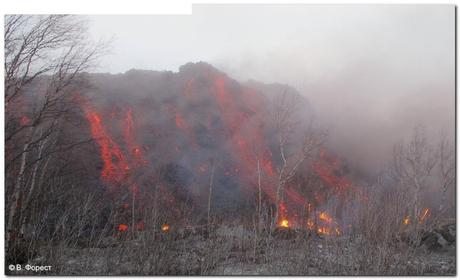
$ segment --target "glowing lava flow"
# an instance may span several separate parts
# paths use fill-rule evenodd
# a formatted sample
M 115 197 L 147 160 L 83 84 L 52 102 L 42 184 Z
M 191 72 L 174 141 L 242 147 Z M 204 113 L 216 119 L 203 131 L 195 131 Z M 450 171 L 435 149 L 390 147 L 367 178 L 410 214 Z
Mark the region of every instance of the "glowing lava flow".
M 220 110 L 221 118 L 225 125 L 227 133 L 231 138 L 232 150 L 239 161 L 241 173 L 248 186 L 257 187 L 254 181 L 254 174 L 257 174 L 257 157 L 255 151 L 259 151 L 259 161 L 261 165 L 262 180 L 261 185 L 262 190 L 268 197 L 273 202 L 277 201 L 276 194 L 276 188 L 273 183 L 276 175 L 271 152 L 264 136 L 264 101 L 252 90 L 245 90 L 231 94 L 227 90 L 227 83 L 228 79 L 222 75 L 209 75 L 214 83 L 214 96 Z M 300 206 L 305 204 L 306 199 L 294 189 L 285 187 L 284 190 L 285 200 L 288 206 Z M 280 219 L 287 217 L 287 209 L 283 202 L 279 207 L 281 210 Z M 237 104 L 245 104 L 247 108 L 241 109 L 241 105 L 237 106 Z
M 112 139 L 102 122 L 100 115 L 86 106 L 85 111 L 87 120 L 90 124 L 92 136 L 98 144 L 100 148 L 101 155 L 104 165 L 100 176 L 107 182 L 119 183 L 126 178 L 127 172 L 129 171 L 129 167 L 119 146 Z
M 229 150 L 235 160 L 230 167 L 226 166 L 225 175 L 238 174 L 244 186 L 258 188 L 257 176 L 261 177 L 260 187 L 268 199 L 273 203 L 277 202 L 276 191 L 276 184 L 277 176 L 271 150 L 265 137 L 264 121 L 267 115 L 262 97 L 254 91 L 242 88 L 233 92 L 233 86 L 228 78 L 220 74 L 209 74 L 209 78 L 212 79 L 211 94 L 218 109 L 225 137 L 229 144 L 224 148 Z M 147 146 L 142 146 L 136 143 L 135 130 L 135 121 L 132 108 L 127 109 L 122 122 L 122 126 L 124 143 L 122 148 L 113 140 L 100 115 L 89 106 L 84 106 L 86 117 L 90 125 L 92 136 L 100 148 L 101 157 L 104 164 L 101 174 L 104 181 L 112 183 L 125 183 L 133 193 L 138 193 L 138 186 L 129 175 L 131 169 L 135 169 L 146 163 L 142 150 L 147 150 Z M 176 131 L 187 135 L 186 141 L 176 141 L 172 147 L 176 147 L 177 154 L 186 154 L 188 149 L 197 145 L 188 145 L 195 142 L 192 123 L 189 117 L 193 116 L 175 105 L 167 104 L 168 108 L 169 121 L 172 128 L 177 127 Z M 340 162 L 336 159 L 332 159 L 322 152 L 318 161 L 313 164 L 313 168 L 317 175 L 329 186 L 333 187 L 338 193 L 345 190 L 351 186 L 351 182 L 343 176 L 339 176 L 335 171 L 340 168 Z M 300 221 L 294 216 L 288 215 L 294 207 L 305 205 L 306 198 L 295 189 L 285 186 L 283 197 L 284 201 L 279 206 L 280 210 L 278 225 L 282 227 L 291 227 Z M 195 85 L 195 79 L 191 79 L 186 84 L 182 95 L 191 102 L 199 96 L 193 94 L 192 90 Z M 174 208 L 174 197 L 162 186 L 160 192 L 165 200 Z M 319 216 L 320 221 L 332 223 L 332 218 L 324 213 Z M 197 173 L 205 174 L 208 170 L 197 163 Z M 332 232 L 333 228 L 325 227 L 316 227 L 323 233 Z M 180 140 L 184 137 L 175 137 Z
M 340 162 L 338 159 L 326 154 L 325 150 L 321 150 L 319 160 L 314 163 L 313 167 L 317 175 L 327 184 L 335 189 L 338 193 L 342 193 L 352 187 L 352 182 L 345 177 L 337 175 L 335 172 L 340 166 Z
M 143 177 L 135 176 L 135 171 L 143 171 L 139 168 L 147 168 L 148 163 L 144 157 L 142 146 L 136 142 L 136 124 L 132 109 L 127 107 L 123 118 L 117 121 L 116 114 L 112 113 L 108 120 L 120 126 L 124 142 L 122 147 L 113 139 L 107 124 L 104 124 L 102 116 L 86 99 L 80 96 L 77 100 L 84 112 L 84 115 L 89 124 L 91 135 L 98 147 L 103 164 L 102 170 L 100 174 L 101 178 L 106 184 L 111 192 L 114 191 L 130 192 L 137 208 L 132 210 L 127 202 L 123 203 L 121 211 L 136 211 L 148 203 L 140 193 L 141 182 L 137 181 Z M 178 204 L 174 196 L 168 191 L 160 185 L 159 190 L 160 199 L 166 202 L 175 216 L 184 218 L 182 212 L 178 209 Z M 118 223 L 114 224 L 115 230 L 119 232 L 125 232 L 129 230 L 128 222 L 125 219 L 124 223 Z M 138 231 L 143 231 L 145 227 L 144 221 L 140 220 L 131 229 Z M 167 224 L 162 227 L 164 232 L 170 231 Z
M 181 113 L 177 104 L 166 104 L 167 112 L 173 119 L 175 126 L 178 130 L 174 133 L 183 133 L 187 142 L 181 141 L 177 141 L 175 144 L 175 150 L 180 154 L 183 150 L 183 146 L 186 145 L 191 147 L 196 150 L 197 146 L 196 139 L 192 127 L 187 120 L 187 116 L 185 116 Z M 183 94 L 188 96 L 192 94 L 190 92 L 192 87 L 193 83 L 191 85 L 187 85 L 187 87 L 185 91 L 190 93 L 185 93 Z M 176 140 L 182 139 L 182 137 L 177 137 Z
M 132 113 L 132 109 L 128 108 L 125 119 L 124 124 L 124 136 L 127 147 L 130 152 L 130 153 L 135 159 L 137 164 L 145 164 L 147 163 L 145 159 L 143 157 L 141 147 L 136 143 L 134 135 L 134 123 Z
M 220 114 L 227 133 L 231 138 L 232 149 L 235 153 L 240 165 L 239 170 L 242 170 L 242 175 L 248 185 L 255 186 L 254 182 L 250 179 L 257 171 L 257 157 L 254 151 L 261 150 L 261 172 L 271 178 L 274 174 L 274 170 L 270 152 L 263 136 L 263 133 L 260 125 L 262 121 L 258 119 L 251 119 L 247 113 L 243 113 L 235 104 L 236 96 L 229 94 L 226 88 L 226 78 L 221 75 L 211 75 L 214 85 L 214 96 L 217 104 L 220 109 Z M 276 195 L 273 187 L 266 182 L 262 182 L 261 187 L 272 201 L 276 201 Z M 256 111 L 252 110 L 251 114 L 255 116 Z M 253 121 L 252 125 L 248 124 Z

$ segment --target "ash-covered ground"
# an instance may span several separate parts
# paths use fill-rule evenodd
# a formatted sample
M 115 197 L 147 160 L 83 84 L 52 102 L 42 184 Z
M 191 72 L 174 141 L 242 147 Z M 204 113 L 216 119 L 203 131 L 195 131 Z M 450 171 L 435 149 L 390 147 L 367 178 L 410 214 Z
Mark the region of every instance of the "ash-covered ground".
M 159 233 L 145 232 L 139 233 L 133 240 L 128 235 L 101 239 L 96 247 L 86 247 L 82 244 L 73 247 L 56 245 L 44 248 L 32 261 L 30 265 L 52 265 L 52 270 L 40 274 L 53 275 L 322 275 L 456 275 L 456 254 L 455 233 L 455 223 L 447 226 L 425 233 L 418 245 L 411 245 L 404 239 L 378 243 L 369 241 L 365 235 L 322 236 L 288 228 L 277 228 L 273 235 L 262 234 L 258 235 L 253 231 L 234 225 L 221 226 L 211 231 L 171 231 Z M 11 272 L 14 275 L 37 275 L 37 272 Z

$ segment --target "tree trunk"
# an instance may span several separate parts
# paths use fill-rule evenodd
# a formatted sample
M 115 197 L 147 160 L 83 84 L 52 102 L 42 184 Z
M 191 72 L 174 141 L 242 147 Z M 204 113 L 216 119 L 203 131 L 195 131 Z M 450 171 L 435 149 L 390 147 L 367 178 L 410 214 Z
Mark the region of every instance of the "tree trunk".
M 262 224 L 261 217 L 261 211 L 262 201 L 261 203 L 262 198 L 261 181 L 260 164 L 259 158 L 258 160 L 257 158 L 257 162 L 258 180 L 258 228 L 259 232 L 261 229 L 261 222 Z
M 132 194 L 132 211 L 131 215 L 132 220 L 131 225 L 131 231 L 132 239 L 134 239 L 135 222 L 135 191 L 133 187 Z
M 21 186 L 23 181 L 28 152 L 27 151 L 29 146 L 29 142 L 24 144 L 19 173 L 13 188 L 12 200 L 9 211 L 6 229 L 6 239 L 5 250 L 6 254 L 10 248 L 11 243 L 18 232 L 13 232 L 14 222 L 14 218 L 18 209 L 20 208 L 20 200 Z
M 36 179 L 41 160 L 37 160 L 32 171 L 31 182 L 26 199 L 24 201 L 22 204 L 20 216 L 21 220 L 20 225 L 20 234 L 24 234 L 25 229 L 25 225 L 27 221 L 27 217 L 26 213 L 28 210 L 35 188 L 36 184 L 37 186 L 37 181 Z M 47 142 L 48 137 L 47 139 L 46 137 L 43 142 L 39 144 L 37 159 L 40 159 L 42 156 L 44 148 Z M 43 168 L 46 169 L 47 166 L 49 161 L 49 157 L 45 163 Z M 39 182 L 38 182 L 39 185 L 41 183 Z M 40 180 L 42 177 L 38 179 Z
M 212 163 L 210 179 L 209 187 L 208 204 L 207 215 L 207 219 L 208 233 L 210 229 L 210 224 L 211 220 L 210 220 L 211 202 L 212 195 L 213 181 L 214 171 L 215 167 L 214 163 Z

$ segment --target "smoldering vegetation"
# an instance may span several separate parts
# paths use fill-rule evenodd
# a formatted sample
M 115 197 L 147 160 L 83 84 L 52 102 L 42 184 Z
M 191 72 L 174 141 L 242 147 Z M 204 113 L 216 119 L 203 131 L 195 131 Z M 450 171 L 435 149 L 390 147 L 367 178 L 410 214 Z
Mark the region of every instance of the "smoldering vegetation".
M 42 16 L 30 31 L 23 26 L 29 17 L 11 16 L 6 18 L 6 74 L 5 80 L 6 270 L 8 274 L 38 274 L 30 271 L 9 271 L 8 264 L 52 265 L 52 270 L 40 273 L 54 275 L 455 275 L 455 164 L 454 145 L 449 136 L 429 137 L 423 124 L 413 128 L 408 137 L 391 143 L 384 169 L 370 171 L 357 165 L 335 146 L 336 142 L 310 101 L 290 85 L 253 82 L 241 83 L 205 62 L 183 64 L 178 72 L 133 70 L 120 74 L 85 73 L 98 49 L 80 48 L 84 38 L 69 36 L 55 42 L 63 30 L 58 27 L 65 23 L 81 26 L 69 16 Z M 32 67 L 35 56 L 68 47 L 52 67 L 40 68 Z

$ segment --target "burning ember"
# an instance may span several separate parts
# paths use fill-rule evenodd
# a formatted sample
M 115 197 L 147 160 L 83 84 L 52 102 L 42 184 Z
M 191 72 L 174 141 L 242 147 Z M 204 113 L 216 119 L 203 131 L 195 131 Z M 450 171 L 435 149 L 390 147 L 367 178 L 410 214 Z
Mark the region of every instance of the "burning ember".
M 422 214 L 419 219 L 419 223 L 422 224 L 429 216 L 430 210 L 429 208 L 425 208 Z M 406 216 L 402 221 L 403 226 L 404 225 L 408 225 L 410 222 L 410 216 Z
M 280 227 L 289 228 L 289 221 L 286 219 L 282 219 L 279 225 Z
M 162 231 L 164 232 L 168 232 L 170 228 L 168 224 L 163 224 L 161 228 Z
M 340 236 L 342 233 L 340 229 L 341 228 L 335 227 L 335 228 L 324 226 L 320 227 L 318 227 L 317 232 L 320 235 L 328 235 L 335 234 L 336 236 Z
M 333 219 L 331 215 L 325 212 L 321 212 L 317 213 L 318 221 L 317 225 L 311 218 L 307 219 L 307 227 L 309 230 L 313 230 L 317 232 L 318 235 L 334 235 L 338 236 L 342 234 L 342 232 L 338 223 Z
M 312 230 L 314 228 L 314 224 L 313 220 L 309 219 L 307 221 L 307 225 L 308 229 Z
M 318 234 L 322 234 L 329 235 L 330 233 L 330 229 L 327 227 L 319 227 L 317 230 Z
M 118 227 L 118 231 L 122 232 L 126 232 L 128 230 L 128 226 L 125 224 L 120 224 Z
M 332 221 L 332 217 L 330 217 L 327 213 L 323 212 L 321 212 L 319 216 L 319 219 L 324 221 L 328 223 L 331 223 Z

